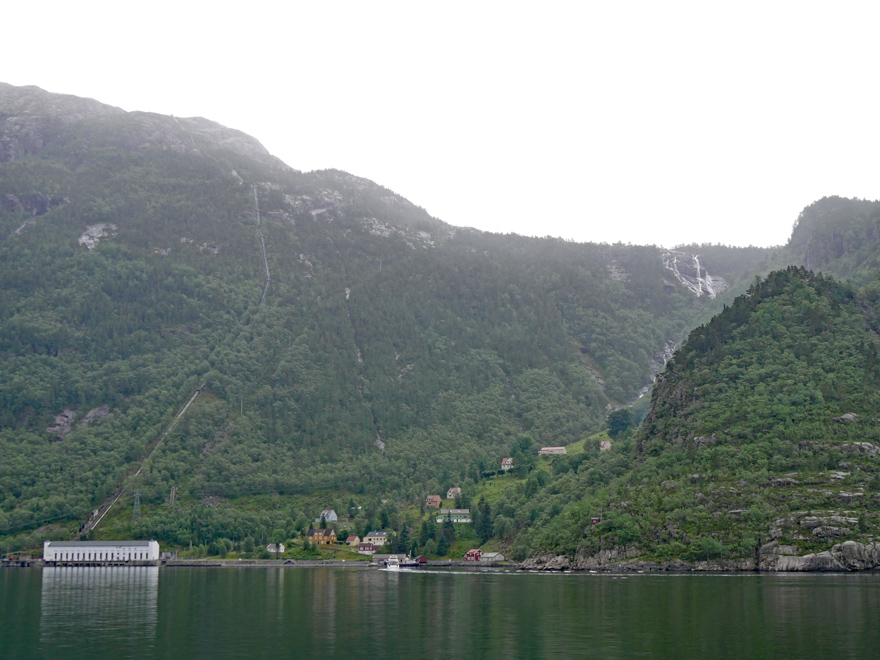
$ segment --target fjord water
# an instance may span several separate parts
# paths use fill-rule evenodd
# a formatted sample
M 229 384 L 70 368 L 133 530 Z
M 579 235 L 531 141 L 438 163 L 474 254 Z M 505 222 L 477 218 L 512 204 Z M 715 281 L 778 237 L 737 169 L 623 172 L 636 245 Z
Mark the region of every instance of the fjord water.
M 0 569 L 0 656 L 6 658 L 456 658 L 873 658 L 880 652 L 880 574 L 733 574 L 548 575 L 484 570 L 431 570 L 394 573 L 370 569 L 308 569 L 106 568 Z

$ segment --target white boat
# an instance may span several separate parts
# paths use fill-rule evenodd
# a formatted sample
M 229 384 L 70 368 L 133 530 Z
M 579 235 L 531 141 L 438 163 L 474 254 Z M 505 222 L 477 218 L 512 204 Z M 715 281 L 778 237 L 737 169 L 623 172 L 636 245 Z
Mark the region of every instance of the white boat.
M 386 570 L 400 570 L 400 563 L 398 558 L 396 555 L 392 555 L 385 561 L 385 566 Z

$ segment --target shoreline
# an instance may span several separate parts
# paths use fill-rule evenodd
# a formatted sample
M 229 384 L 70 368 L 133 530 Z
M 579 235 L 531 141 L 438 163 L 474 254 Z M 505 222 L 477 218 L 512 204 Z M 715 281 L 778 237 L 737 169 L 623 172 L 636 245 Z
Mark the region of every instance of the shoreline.
M 70 561 L 46 562 L 41 559 L 1 562 L 0 568 L 33 568 L 62 567 L 130 567 L 189 568 L 345 568 L 350 569 L 381 568 L 381 566 L 368 561 L 325 560 L 267 559 L 172 559 L 148 561 L 112 562 L 82 562 Z M 428 560 L 427 568 L 452 567 L 491 568 L 512 568 L 520 571 L 520 564 L 483 563 L 459 560 Z

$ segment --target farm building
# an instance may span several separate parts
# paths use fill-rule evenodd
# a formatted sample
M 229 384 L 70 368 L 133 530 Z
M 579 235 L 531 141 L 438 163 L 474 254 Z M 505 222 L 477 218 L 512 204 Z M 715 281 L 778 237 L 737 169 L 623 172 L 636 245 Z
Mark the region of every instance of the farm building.
M 43 558 L 45 562 L 66 563 L 108 563 L 150 561 L 157 561 L 159 557 L 159 545 L 157 541 L 46 541 L 44 545 Z

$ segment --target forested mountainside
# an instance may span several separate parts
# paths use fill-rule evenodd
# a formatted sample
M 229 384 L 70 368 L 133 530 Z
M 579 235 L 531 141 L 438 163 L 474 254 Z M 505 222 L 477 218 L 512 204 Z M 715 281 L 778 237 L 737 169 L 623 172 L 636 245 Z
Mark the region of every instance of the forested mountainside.
M 608 410 L 628 404 L 646 390 L 675 343 L 714 302 L 714 291 L 749 275 L 770 251 L 718 249 L 710 259 L 679 252 L 677 272 L 665 265 L 662 248 L 587 244 L 456 229 L 378 184 L 338 171 L 300 172 L 280 162 L 249 136 L 206 120 L 127 112 L 92 101 L 0 84 L 0 531 L 11 544 L 70 534 L 84 517 L 123 484 L 138 492 L 146 513 L 143 534 L 158 534 L 172 513 L 198 519 L 215 515 L 205 501 L 332 491 L 411 502 L 440 487 L 477 482 L 526 437 L 540 444 L 567 445 L 603 428 Z M 163 542 L 208 541 L 227 530 L 196 533 L 188 522 L 187 531 L 162 537 Z M 267 523 L 254 513 L 239 536 Z M 176 424 L 173 418 L 196 391 L 199 395 Z M 280 518 L 287 521 L 312 512 L 293 511 Z
M 880 545 L 874 545 L 880 526 L 880 419 L 880 341 L 877 303 L 829 277 L 793 265 L 756 283 L 708 323 L 695 329 L 658 379 L 649 413 L 641 428 L 606 454 L 550 485 L 555 491 L 547 499 L 574 502 L 544 529 L 531 532 L 541 539 L 532 545 L 554 553 L 561 551 L 582 567 L 635 558 L 652 562 L 726 560 L 729 566 L 775 570 L 844 570 L 880 566 Z M 600 523 L 591 526 L 592 516 L 600 516 Z
M 826 197 L 805 208 L 796 221 L 789 243 L 783 252 L 786 262 L 805 266 L 810 269 L 831 274 L 840 279 L 850 279 L 860 286 L 875 280 L 880 268 L 880 202 L 836 197 Z

